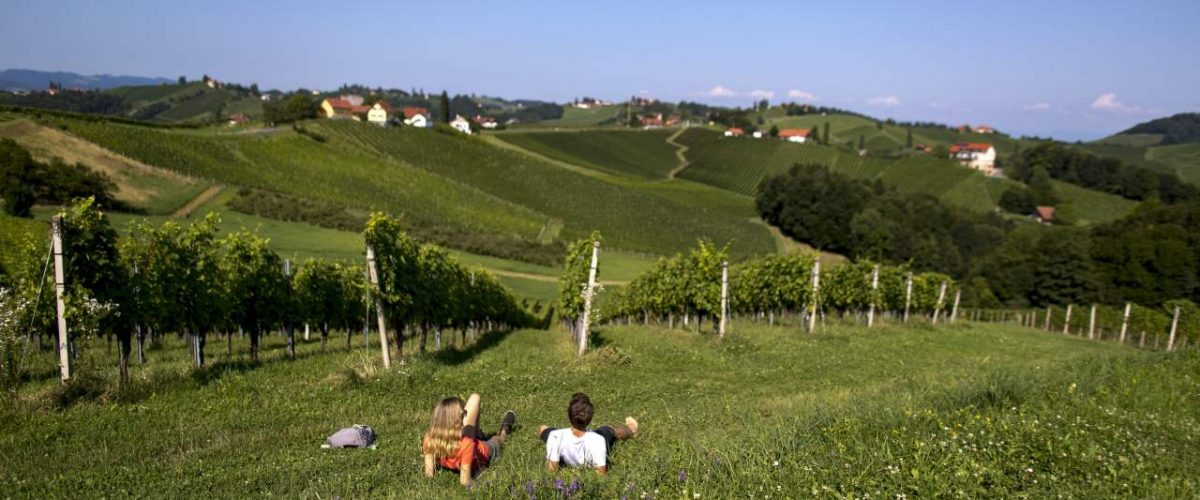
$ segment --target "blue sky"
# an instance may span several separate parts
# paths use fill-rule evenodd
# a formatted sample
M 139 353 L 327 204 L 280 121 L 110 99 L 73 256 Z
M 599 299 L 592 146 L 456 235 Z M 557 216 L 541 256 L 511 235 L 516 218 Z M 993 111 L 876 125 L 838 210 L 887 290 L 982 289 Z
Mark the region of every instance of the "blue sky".
M 220 79 L 275 88 L 333 88 L 348 83 L 566 101 L 584 95 L 620 100 L 638 92 L 673 101 L 683 99 L 744 106 L 759 96 L 843 107 L 883 118 L 992 125 L 1012 133 L 1090 140 L 1154 117 L 1187 111 L 1200 112 L 1200 1 L 992 2 L 714 2 L 561 2 L 484 1 L 400 2 L 372 1 L 318 2 L 16 1 L 0 0 L 0 67 L 170 77 L 209 74 Z

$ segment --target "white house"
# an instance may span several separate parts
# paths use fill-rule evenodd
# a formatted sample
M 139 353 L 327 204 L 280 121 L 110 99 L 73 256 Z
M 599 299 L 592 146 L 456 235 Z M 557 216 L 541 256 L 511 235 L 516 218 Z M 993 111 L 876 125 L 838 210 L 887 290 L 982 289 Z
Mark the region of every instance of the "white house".
M 745 132 L 740 128 L 735 127 L 731 127 L 724 131 L 724 137 L 741 137 Z
M 428 110 L 424 108 L 410 107 L 406 107 L 403 111 L 405 117 L 404 120 L 404 124 L 414 127 L 421 128 L 425 128 L 430 126 L 430 116 Z
M 810 129 L 791 128 L 779 130 L 778 138 L 791 142 L 800 143 L 805 143 L 810 133 Z
M 758 138 L 762 138 L 764 136 L 763 132 L 757 130 L 752 133 L 752 137 L 758 139 Z
M 956 143 L 950 147 L 950 157 L 965 165 L 980 171 L 989 176 L 995 173 L 995 167 L 996 152 L 994 147 L 987 143 Z
M 472 134 L 471 133 L 470 122 L 466 119 L 461 116 L 456 115 L 455 119 L 450 122 L 450 126 L 459 131 L 468 135 Z
M 381 101 L 374 104 L 367 112 L 367 120 L 368 122 L 382 126 L 386 125 L 390 114 L 391 107 Z

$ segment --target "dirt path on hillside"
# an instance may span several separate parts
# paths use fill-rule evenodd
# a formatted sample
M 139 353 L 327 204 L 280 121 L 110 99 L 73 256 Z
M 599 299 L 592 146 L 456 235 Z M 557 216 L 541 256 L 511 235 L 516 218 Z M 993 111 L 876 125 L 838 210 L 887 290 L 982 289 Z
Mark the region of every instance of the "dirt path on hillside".
M 689 148 L 687 146 L 674 142 L 683 132 L 687 130 L 687 126 L 678 130 L 678 131 L 666 139 L 666 142 L 677 148 L 675 153 L 680 163 L 668 173 L 668 180 L 674 180 L 679 173 L 686 169 L 689 163 L 685 155 Z
M 487 268 L 488 271 L 495 275 L 544 282 L 558 282 L 559 278 L 555 276 L 551 276 L 514 271 Z M 598 283 L 607 286 L 623 286 L 629 283 L 627 281 L 609 280 L 598 280 Z
M 172 213 L 172 217 L 179 218 L 185 218 L 191 215 L 197 209 L 209 201 L 218 194 L 219 194 L 222 188 L 216 184 L 206 189 L 182 207 Z

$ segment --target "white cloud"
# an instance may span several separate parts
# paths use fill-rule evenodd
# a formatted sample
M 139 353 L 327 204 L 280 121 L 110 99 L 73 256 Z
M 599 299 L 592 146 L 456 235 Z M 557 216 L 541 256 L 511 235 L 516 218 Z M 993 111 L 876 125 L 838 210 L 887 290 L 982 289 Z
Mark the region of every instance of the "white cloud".
M 787 92 L 787 95 L 789 98 L 800 99 L 815 101 L 817 100 L 816 96 L 812 93 L 796 89 L 792 89 Z
M 769 99 L 774 97 L 775 93 L 774 91 L 764 90 L 753 90 L 748 94 L 752 97 L 760 99 Z
M 887 107 L 896 107 L 902 104 L 901 98 L 893 95 L 882 96 L 869 99 L 867 103 L 874 106 Z
M 644 90 L 641 90 L 637 91 L 637 94 L 642 95 L 649 95 L 652 93 L 648 90 L 642 89 Z
M 1091 109 L 1099 111 L 1127 113 L 1151 113 L 1158 111 L 1154 109 L 1147 109 L 1136 106 L 1127 105 L 1119 101 L 1115 93 L 1109 92 L 1101 95 L 1094 100 L 1090 106 Z
M 720 85 L 718 85 L 711 88 L 706 94 L 711 97 L 734 97 L 738 95 L 736 91 Z
M 1038 102 L 1028 105 L 1022 106 L 1022 109 L 1028 111 L 1034 111 L 1038 112 L 1050 110 L 1050 104 L 1047 102 Z

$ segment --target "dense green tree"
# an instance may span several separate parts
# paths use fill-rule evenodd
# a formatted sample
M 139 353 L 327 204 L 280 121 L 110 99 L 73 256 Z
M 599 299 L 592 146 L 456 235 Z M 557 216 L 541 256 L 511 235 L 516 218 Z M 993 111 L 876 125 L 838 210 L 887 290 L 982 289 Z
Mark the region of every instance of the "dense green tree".
M 1038 166 L 1033 169 L 1034 170 L 1028 183 L 1029 187 L 1038 206 L 1057 206 L 1059 199 L 1057 193 L 1049 175 L 1045 168 Z
M 296 92 L 281 101 L 272 101 L 263 105 L 265 122 L 276 124 L 289 123 L 316 117 L 318 113 L 319 103 L 314 100 L 305 92 Z
M 20 217 L 29 217 L 31 208 L 36 200 L 35 179 L 37 166 L 31 155 L 15 141 L 9 138 L 0 138 L 0 198 L 3 198 L 5 214 Z
M 1097 284 L 1089 254 L 1089 240 L 1086 232 L 1074 229 L 1061 229 L 1043 236 L 1036 247 L 1034 255 L 1034 273 L 1033 288 L 1030 293 L 1030 300 L 1033 305 L 1042 306 L 1073 303 L 1077 304 L 1088 303 L 1097 299 Z
M 452 119 L 451 112 L 452 114 L 450 100 L 446 91 L 443 90 L 439 98 L 439 110 L 442 123 L 450 123 Z
M 259 346 L 262 335 L 289 319 L 293 295 L 289 278 L 284 275 L 284 263 L 281 257 L 269 248 L 267 240 L 243 230 L 228 235 L 221 240 L 224 251 L 220 265 L 221 272 L 227 278 L 227 295 L 229 319 L 247 333 L 250 339 L 250 356 L 252 361 L 258 361 Z
M 775 138 L 777 138 L 779 134 L 779 128 L 775 125 L 773 124 L 770 129 L 769 132 L 770 137 Z

